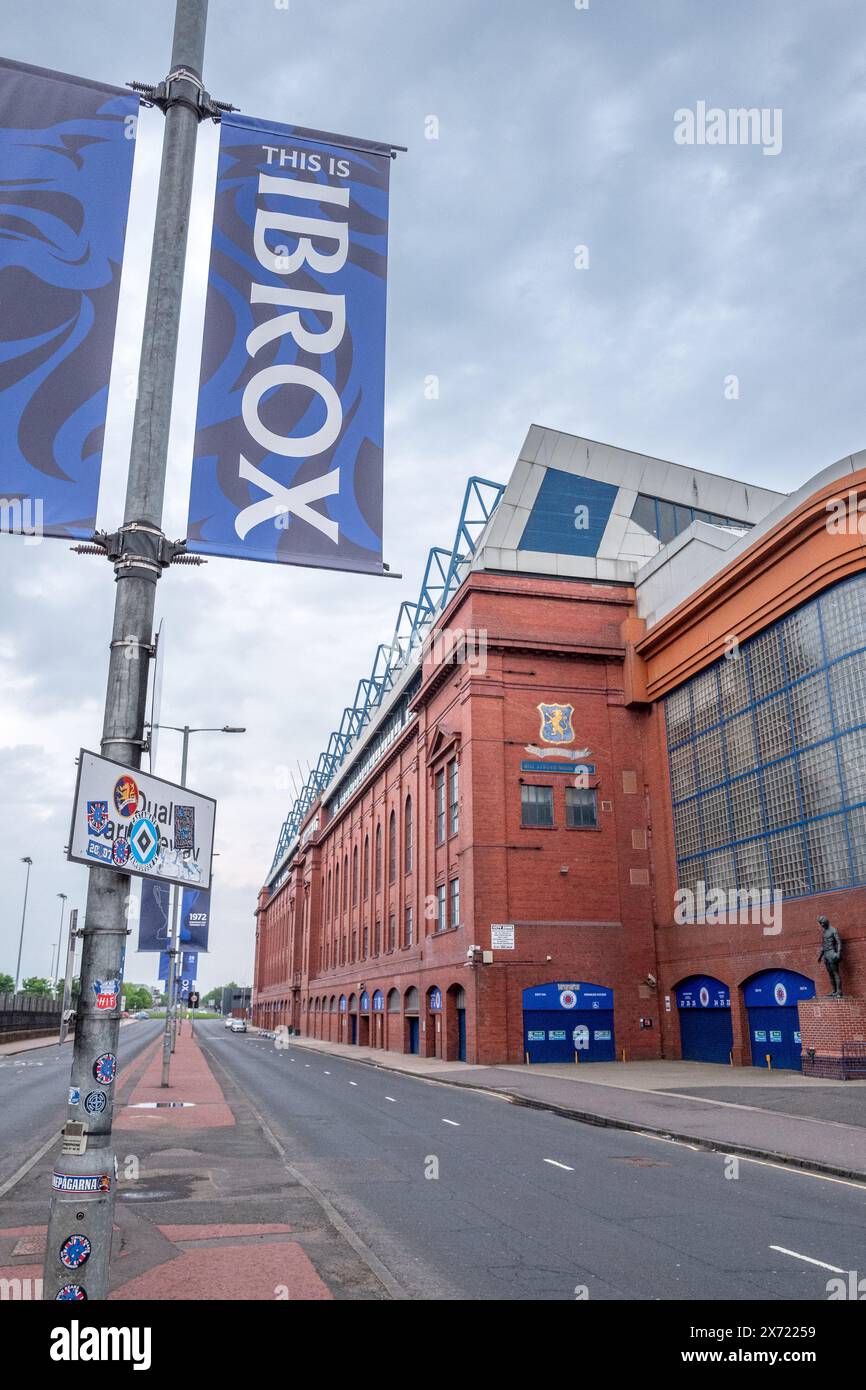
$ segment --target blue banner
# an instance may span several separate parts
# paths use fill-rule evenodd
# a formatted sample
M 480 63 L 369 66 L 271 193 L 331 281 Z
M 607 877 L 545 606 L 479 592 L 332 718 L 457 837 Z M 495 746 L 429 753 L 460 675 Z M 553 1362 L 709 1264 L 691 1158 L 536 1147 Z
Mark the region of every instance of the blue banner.
M 1 529 L 61 537 L 90 537 L 94 531 L 110 374 L 133 161 L 138 97 L 116 88 L 0 58 L 0 474 Z
M 182 893 L 180 923 L 180 943 L 185 948 L 193 948 L 207 953 L 208 947 L 210 907 L 210 891 L 193 888 L 183 888 Z
M 221 120 L 220 147 L 188 529 L 188 549 L 197 553 L 382 574 L 381 548 L 387 231 L 391 147 L 228 114 Z
M 182 951 L 178 959 L 178 968 L 177 979 L 185 978 L 194 981 L 197 975 L 198 961 L 198 953 Z M 170 969 L 170 956 L 168 950 L 160 953 L 158 973 L 158 979 L 168 982 Z
M 138 952 L 165 951 L 170 935 L 170 885 L 154 879 L 143 879 L 140 904 Z

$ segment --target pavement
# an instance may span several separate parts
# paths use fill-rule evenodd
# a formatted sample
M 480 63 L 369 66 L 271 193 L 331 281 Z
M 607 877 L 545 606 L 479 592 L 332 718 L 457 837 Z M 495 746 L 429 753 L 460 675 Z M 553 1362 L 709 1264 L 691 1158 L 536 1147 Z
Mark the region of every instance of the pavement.
M 170 1087 L 160 1087 L 162 1037 L 154 1037 L 126 1067 L 121 1053 L 114 1127 L 119 1168 L 110 1296 L 111 1300 L 282 1300 L 383 1299 L 389 1295 L 376 1273 L 333 1223 L 307 1187 L 287 1169 L 281 1150 L 269 1138 L 238 1087 L 227 1076 L 218 1080 L 185 1024 L 172 1060 Z M 0 1196 L 0 1280 L 41 1278 L 46 1228 L 45 1222 L 56 1143 L 49 1142 L 47 1151 Z
M 517 1104 L 548 1110 L 585 1123 L 658 1135 L 721 1152 L 785 1164 L 829 1175 L 866 1182 L 866 1081 L 830 1082 L 802 1076 L 798 1073 L 685 1062 L 596 1063 L 582 1067 L 556 1064 L 542 1066 L 506 1065 L 489 1068 L 293 1036 L 292 1046 L 339 1056 L 422 1079 L 493 1092 Z

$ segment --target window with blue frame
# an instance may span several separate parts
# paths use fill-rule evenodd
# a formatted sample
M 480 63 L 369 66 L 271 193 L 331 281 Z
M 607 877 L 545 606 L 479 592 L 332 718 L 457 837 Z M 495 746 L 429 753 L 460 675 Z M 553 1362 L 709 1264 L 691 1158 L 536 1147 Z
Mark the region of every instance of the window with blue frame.
M 630 518 L 665 545 L 686 529 L 695 519 L 713 524 L 745 530 L 751 529 L 750 523 L 681 504 L 677 504 L 645 494 L 637 494 Z
M 700 880 L 709 890 L 778 891 L 785 897 L 796 897 L 866 883 L 866 575 L 859 575 L 834 586 L 750 640 L 666 697 L 665 708 L 679 886 L 693 890 Z

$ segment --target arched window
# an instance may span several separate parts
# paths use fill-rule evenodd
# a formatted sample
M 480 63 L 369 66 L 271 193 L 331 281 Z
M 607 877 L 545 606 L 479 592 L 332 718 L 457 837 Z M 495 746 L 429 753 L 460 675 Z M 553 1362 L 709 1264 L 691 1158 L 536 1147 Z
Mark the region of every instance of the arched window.
M 377 824 L 375 836 L 375 862 L 374 866 L 375 886 L 376 891 L 381 890 L 382 880 L 382 853 L 381 824 Z
M 389 882 L 392 883 L 396 880 L 397 860 L 397 844 L 396 815 L 392 809 L 389 820 L 389 846 L 388 850 L 389 860 Z
M 400 996 L 399 992 L 396 988 L 392 988 L 388 993 L 387 1002 L 387 1011 L 390 1013 L 399 1013 L 400 1009 Z
M 358 900 L 359 876 L 359 854 L 357 845 L 353 848 L 352 881 L 352 902 L 353 906 L 357 904 Z
M 369 836 L 365 836 L 364 845 L 363 870 L 363 895 L 366 900 L 369 896 Z
M 413 833 L 412 800 L 411 796 L 407 796 L 405 807 L 404 842 L 404 866 L 406 874 L 413 870 Z

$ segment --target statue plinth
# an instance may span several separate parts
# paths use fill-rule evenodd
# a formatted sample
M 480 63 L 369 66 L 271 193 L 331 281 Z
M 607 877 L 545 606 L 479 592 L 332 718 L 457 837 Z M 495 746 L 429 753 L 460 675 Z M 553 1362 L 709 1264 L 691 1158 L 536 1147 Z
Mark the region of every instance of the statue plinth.
M 866 1078 L 866 998 L 850 996 L 837 997 L 830 995 L 800 1001 L 798 1005 L 801 1039 L 802 1067 L 803 1075 L 841 1080 Z

